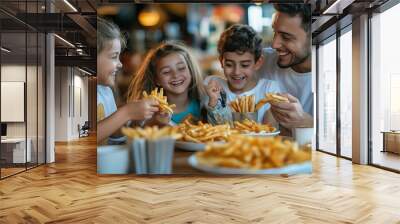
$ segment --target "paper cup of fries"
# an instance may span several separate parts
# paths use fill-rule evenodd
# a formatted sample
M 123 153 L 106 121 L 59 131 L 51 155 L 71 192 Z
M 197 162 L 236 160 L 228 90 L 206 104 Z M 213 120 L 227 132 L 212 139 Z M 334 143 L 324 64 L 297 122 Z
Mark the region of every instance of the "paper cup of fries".
M 134 129 L 132 128 L 123 128 L 122 132 L 131 139 L 131 147 L 133 159 L 135 163 L 135 168 L 136 174 L 172 174 L 172 164 L 174 151 L 175 139 L 178 139 L 182 136 L 179 133 L 177 128 L 167 126 L 162 128 L 155 127 L 139 128 Z
M 232 117 L 233 121 L 237 121 L 241 122 L 247 119 L 248 120 L 256 121 L 257 122 L 258 113 L 256 112 L 250 112 L 244 113 L 236 112 L 232 112 Z
M 174 152 L 175 139 L 169 138 L 162 138 L 164 139 L 153 140 L 147 141 L 147 151 L 148 173 L 150 174 L 172 174 L 172 164 Z
M 132 161 L 134 161 L 135 166 L 135 170 L 136 174 L 146 174 L 147 172 L 147 159 L 146 144 L 146 140 L 142 138 L 138 138 L 140 139 L 133 139 L 131 143 L 131 148 L 132 152 L 131 154 L 133 158 L 132 157 Z

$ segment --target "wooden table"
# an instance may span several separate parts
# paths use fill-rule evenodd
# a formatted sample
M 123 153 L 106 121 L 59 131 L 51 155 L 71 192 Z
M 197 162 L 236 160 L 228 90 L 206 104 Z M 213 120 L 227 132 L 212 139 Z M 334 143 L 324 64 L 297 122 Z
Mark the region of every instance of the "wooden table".
M 118 168 L 112 169 L 121 174 L 127 173 L 131 173 L 132 171 L 131 167 L 134 166 L 131 151 L 128 145 L 117 145 L 113 146 L 103 146 L 97 148 L 98 164 L 98 170 L 99 174 L 108 174 L 107 169 L 103 166 L 107 167 L 110 161 L 118 161 Z M 174 150 L 173 161 L 172 174 L 185 175 L 199 174 L 210 175 L 210 173 L 204 172 L 196 169 L 189 165 L 188 161 L 189 157 L 197 152 L 194 151 L 188 151 L 176 148 Z M 104 163 L 99 163 L 99 158 L 105 159 L 107 161 Z M 99 164 L 103 164 L 100 169 L 103 171 L 99 171 Z M 104 154 L 104 150 L 109 151 L 108 154 Z M 285 138 L 290 139 L 292 138 L 286 137 L 282 137 Z
M 174 155 L 173 168 L 173 174 L 207 174 L 190 166 L 188 162 L 188 158 L 193 154 L 197 152 L 186 151 L 179 149 L 175 149 Z

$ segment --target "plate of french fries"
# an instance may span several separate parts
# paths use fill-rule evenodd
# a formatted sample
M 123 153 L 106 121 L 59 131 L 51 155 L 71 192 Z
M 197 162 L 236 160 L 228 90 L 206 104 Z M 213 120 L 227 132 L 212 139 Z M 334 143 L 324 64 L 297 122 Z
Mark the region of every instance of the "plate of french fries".
M 282 137 L 264 138 L 240 135 L 236 135 L 230 137 L 226 143 L 217 145 L 207 145 L 205 151 L 198 152 L 191 156 L 188 161 L 191 166 L 197 169 L 207 172 L 221 174 L 286 174 L 311 173 L 312 168 L 311 163 L 311 150 L 310 145 L 299 147 L 297 143 L 289 140 L 283 139 Z
M 151 127 L 147 127 L 143 128 L 139 127 L 135 128 L 125 127 L 121 128 L 121 132 L 126 136 L 131 139 L 138 139 L 140 138 L 150 140 L 156 140 L 164 138 L 168 138 L 179 139 L 183 136 L 180 133 L 178 128 L 176 127 L 167 126 L 160 128 L 158 126 L 155 126 Z
M 238 131 L 242 134 L 252 136 L 275 136 L 277 135 L 281 132 L 274 127 L 268 124 L 261 124 L 254 121 L 252 120 L 246 119 L 241 122 L 239 121 L 234 121 L 234 129 Z
M 227 140 L 230 135 L 239 133 L 238 131 L 231 128 L 229 124 L 217 125 L 213 125 L 199 121 L 199 122 L 195 123 L 190 119 L 193 117 L 188 117 L 183 120 L 177 127 L 179 128 L 182 138 L 178 141 L 176 141 L 175 146 L 178 148 L 191 151 L 201 151 L 205 149 L 206 143 L 210 143 L 210 144 L 214 143 L 218 144 Z

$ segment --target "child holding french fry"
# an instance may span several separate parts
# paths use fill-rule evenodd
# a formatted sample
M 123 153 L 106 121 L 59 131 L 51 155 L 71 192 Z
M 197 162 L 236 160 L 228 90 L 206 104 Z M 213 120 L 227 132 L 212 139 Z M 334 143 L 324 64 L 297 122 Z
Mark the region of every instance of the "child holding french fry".
M 201 120 L 200 105 L 200 96 L 204 92 L 202 82 L 203 79 L 201 74 L 199 65 L 192 55 L 190 51 L 183 43 L 169 41 L 163 43 L 156 47 L 150 50 L 134 78 L 132 79 L 128 93 L 128 102 L 150 96 L 156 98 L 160 101 L 161 113 L 156 113 L 153 118 L 147 121 L 145 125 L 156 125 L 179 124 L 186 116 L 191 115 L 197 120 Z
M 119 55 L 124 41 L 117 26 L 112 23 L 98 17 L 97 22 L 97 70 L 98 74 L 97 95 L 97 143 L 103 143 L 106 139 L 108 144 L 121 144 L 127 139 L 119 133 L 119 129 L 129 121 L 140 121 L 152 117 L 154 113 L 158 111 L 158 102 L 153 99 L 139 100 L 131 102 L 117 109 L 113 93 L 111 88 L 114 84 L 116 71 L 122 66 L 119 60 Z
M 206 86 L 206 91 L 208 96 L 203 103 L 207 110 L 207 117 L 209 122 L 214 124 L 231 123 L 232 119 L 232 111 L 244 113 L 253 112 L 258 112 L 257 123 L 274 123 L 272 115 L 267 112 L 270 107 L 269 103 L 257 104 L 265 98 L 267 93 L 276 93 L 280 92 L 279 84 L 274 81 L 263 79 L 259 79 L 256 75 L 256 71 L 260 68 L 263 63 L 262 48 L 262 38 L 250 26 L 241 24 L 235 24 L 222 33 L 218 43 L 218 48 L 219 58 L 226 80 L 216 76 L 207 77 L 204 82 Z

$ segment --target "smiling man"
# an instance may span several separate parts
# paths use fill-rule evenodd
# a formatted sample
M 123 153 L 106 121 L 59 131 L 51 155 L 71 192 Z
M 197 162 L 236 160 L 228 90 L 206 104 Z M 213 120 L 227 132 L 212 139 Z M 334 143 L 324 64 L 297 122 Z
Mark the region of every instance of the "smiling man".
M 272 43 L 272 48 L 263 49 L 264 63 L 262 67 L 257 73 L 262 77 L 277 81 L 282 89 L 283 95 L 289 99 L 289 103 L 282 102 L 280 103 L 271 103 L 271 110 L 276 120 L 283 126 L 287 128 L 304 127 L 313 127 L 313 101 L 311 71 L 311 9 L 309 4 L 275 4 L 274 6 L 277 12 L 274 14 L 272 27 L 274 31 L 274 35 Z

